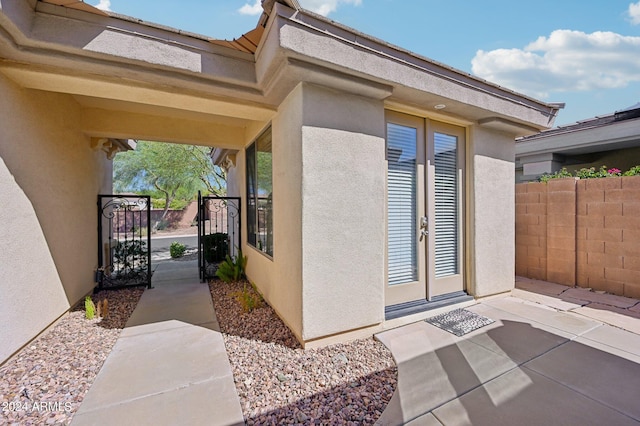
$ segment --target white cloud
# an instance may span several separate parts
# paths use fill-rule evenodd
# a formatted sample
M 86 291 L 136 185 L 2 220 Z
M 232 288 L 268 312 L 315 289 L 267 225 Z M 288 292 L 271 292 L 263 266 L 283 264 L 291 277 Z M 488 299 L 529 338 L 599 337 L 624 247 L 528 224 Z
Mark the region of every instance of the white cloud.
M 250 5 L 252 4 L 247 3 L 241 7 L 238 11 L 242 14 L 249 15 L 257 15 L 261 14 L 263 10 L 261 4 L 261 0 L 255 0 L 254 4 Z
M 640 81 L 640 63 L 637 59 L 640 48 L 640 37 L 626 36 L 610 32 L 596 32 L 589 34 L 580 31 L 556 30 L 547 37 L 542 36 L 522 49 L 499 49 L 491 51 L 478 51 L 472 61 L 472 71 L 475 75 L 506 87 L 541 98 L 547 98 L 551 92 L 584 91 L 598 89 L 621 88 L 631 83 Z
M 337 9 L 340 4 L 345 4 L 360 5 L 363 0 L 300 0 L 300 4 L 303 8 L 319 14 L 325 16 L 337 10 Z M 247 3 L 238 10 L 241 14 L 252 15 L 259 15 L 262 11 L 261 0 L 255 0 L 254 4 Z
M 107 11 L 111 11 L 110 6 L 111 8 L 111 1 L 109 0 L 100 0 L 98 4 L 95 7 L 101 10 Z
M 636 25 L 640 25 L 640 1 L 636 2 L 638 3 L 632 3 L 629 5 L 628 12 L 632 24 Z
M 362 2 L 362 0 L 300 0 L 301 7 L 324 16 L 326 16 L 333 12 L 337 10 L 338 6 L 341 4 L 345 4 L 360 5 Z

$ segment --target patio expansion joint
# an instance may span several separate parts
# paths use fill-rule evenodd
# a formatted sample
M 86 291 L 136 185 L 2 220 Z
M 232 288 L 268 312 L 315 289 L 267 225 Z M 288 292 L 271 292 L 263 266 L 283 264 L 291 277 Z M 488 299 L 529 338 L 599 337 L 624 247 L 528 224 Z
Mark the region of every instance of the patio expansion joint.
M 94 412 L 106 409 L 110 409 L 116 407 L 130 403 L 143 400 L 147 398 L 183 390 L 195 385 L 199 385 L 218 380 L 228 376 L 211 376 L 201 380 L 191 381 L 172 388 L 164 389 L 160 391 L 149 393 L 131 398 L 126 399 L 113 403 L 96 407 L 81 414 L 84 415 L 88 415 Z
M 407 422 L 413 421 L 429 413 L 431 413 L 440 423 L 445 424 L 435 415 L 434 411 L 441 407 L 466 395 L 483 386 L 504 376 L 517 369 L 526 368 L 525 363 L 526 364 L 534 360 L 547 354 L 552 351 L 561 347 L 573 341 L 573 339 L 567 339 L 567 340 L 539 354 L 528 360 L 517 363 L 514 362 L 514 366 L 508 369 L 492 378 L 473 387 L 431 408 L 430 411 L 417 415 L 416 417 L 409 420 Z M 469 340 L 467 341 L 483 348 L 499 356 L 505 357 L 505 355 L 495 351 L 480 344 Z M 534 371 L 532 370 L 527 368 L 530 371 Z
M 541 371 L 537 371 L 523 364 L 522 368 L 539 375 L 559 385 L 588 399 L 594 403 L 600 405 L 604 406 L 626 417 L 635 421 L 640 421 L 640 419 L 631 416 L 623 412 L 611 405 L 604 402 L 605 401 L 600 401 L 582 392 L 578 389 L 566 384 L 565 384 L 549 375 L 545 374 Z

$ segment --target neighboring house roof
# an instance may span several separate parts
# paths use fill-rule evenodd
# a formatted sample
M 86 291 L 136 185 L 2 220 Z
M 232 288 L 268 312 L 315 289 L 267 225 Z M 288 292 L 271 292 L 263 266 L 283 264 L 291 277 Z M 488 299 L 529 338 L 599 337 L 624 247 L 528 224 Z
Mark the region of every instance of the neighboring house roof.
M 640 102 L 630 107 L 612 113 L 578 121 L 578 122 L 545 130 L 533 135 L 520 138 L 516 140 L 516 157 L 549 153 L 573 155 L 633 147 L 637 146 L 640 141 Z

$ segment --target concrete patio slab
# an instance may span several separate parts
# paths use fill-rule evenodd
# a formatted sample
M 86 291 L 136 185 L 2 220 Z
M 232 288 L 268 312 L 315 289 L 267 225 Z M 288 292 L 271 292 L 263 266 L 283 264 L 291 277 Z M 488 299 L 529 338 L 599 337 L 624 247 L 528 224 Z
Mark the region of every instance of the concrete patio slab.
M 516 277 L 515 284 L 516 288 L 534 292 L 553 296 L 557 296 L 572 287 L 570 287 L 554 283 L 522 277 Z
M 228 426 L 245 425 L 244 421 L 239 420 L 234 423 L 221 422 L 216 419 L 230 419 L 237 418 L 235 403 L 234 399 L 229 399 L 228 395 L 235 391 L 234 385 L 227 380 L 213 379 L 200 383 L 191 384 L 187 387 L 119 403 L 114 405 L 76 414 L 73 419 L 73 424 L 82 426 L 86 425 L 119 426 L 132 424 L 159 425 L 208 425 L 215 424 Z M 131 423 L 132 419 L 137 419 L 137 423 Z M 211 411 L 212 406 L 216 407 L 215 412 Z
M 485 304 L 498 309 L 514 314 L 518 316 L 578 336 L 601 325 L 599 322 L 568 313 L 558 311 L 552 308 L 519 299 L 512 297 L 507 297 L 503 298 L 488 300 Z
M 424 415 L 407 423 L 406 422 L 406 426 L 442 426 L 442 422 L 441 424 L 431 413 L 428 413 Z
M 220 333 L 208 286 L 198 282 L 196 264 L 192 262 L 161 262 L 153 278 L 154 288 L 145 290 L 139 302 L 72 421 L 72 425 L 113 424 L 147 424 L 162 425 L 183 424 L 242 425 L 244 421 L 223 339 Z
M 533 371 L 522 368 L 518 368 L 433 411 L 434 416 L 444 425 L 490 425 L 494 426 L 501 425 L 509 426 L 514 425 L 524 426 L 553 425 L 591 425 L 595 426 L 610 425 L 637 425 L 636 421 L 600 403 L 578 393 Z
M 640 422 L 640 405 L 638 401 L 640 385 L 640 364 L 630 361 L 600 350 L 575 342 L 569 342 L 526 364 L 525 367 L 564 385 L 587 397 L 600 402 Z
M 493 378 L 497 377 L 515 367 L 513 361 L 472 342 L 455 336 L 424 322 L 420 322 L 409 326 L 383 332 L 376 337 L 391 350 L 398 367 L 398 389 L 380 419 L 380 424 L 395 424 L 407 422 L 420 416 Z M 418 350 L 419 345 L 423 345 L 423 351 Z
M 561 299 L 556 296 L 550 296 L 543 294 L 534 293 L 530 291 L 516 288 L 514 288 L 511 293 L 513 297 L 544 305 L 562 311 L 568 311 L 583 306 L 589 302 L 574 299 L 566 300 L 563 298 Z
M 582 342 L 588 340 L 594 342 L 600 343 L 609 347 L 634 354 L 640 357 L 640 335 L 605 324 L 601 327 L 590 331 L 575 340 Z
M 587 289 L 577 288 L 570 288 L 561 295 L 568 297 L 606 305 L 613 306 L 625 309 L 633 306 L 637 304 L 637 300 L 621 296 L 610 294 L 604 294 L 593 292 Z
M 457 337 L 423 321 L 380 333 L 376 337 L 391 349 L 398 366 L 398 385 L 393 397 L 378 423 L 382 425 L 465 425 L 515 425 L 564 424 L 571 425 L 640 424 L 640 407 L 637 403 L 637 391 L 640 387 L 640 335 L 616 328 L 569 311 L 560 311 L 544 305 L 509 296 L 484 300 L 465 309 L 495 319 L 494 323 L 461 337 Z
M 190 326 L 120 338 L 103 366 L 92 387 L 101 391 L 88 393 L 80 409 L 91 411 L 146 396 L 167 392 L 186 387 L 190 384 L 227 376 L 232 378 L 222 338 L 219 334 L 203 328 Z
M 640 334 L 640 322 L 635 315 L 630 315 L 631 312 L 627 310 L 623 311 L 618 311 L 609 306 L 605 306 L 596 304 L 591 304 L 574 310 L 575 313 L 590 319 L 596 320 L 632 332 L 636 334 Z

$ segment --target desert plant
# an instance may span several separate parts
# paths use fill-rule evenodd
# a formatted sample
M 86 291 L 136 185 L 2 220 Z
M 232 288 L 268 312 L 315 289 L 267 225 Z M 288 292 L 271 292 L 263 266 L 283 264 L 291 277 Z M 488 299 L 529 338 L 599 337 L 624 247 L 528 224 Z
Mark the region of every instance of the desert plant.
M 636 165 L 628 170 L 629 171 L 624 172 L 623 176 L 633 176 L 640 175 L 640 165 Z
M 90 320 L 94 318 L 95 316 L 96 308 L 90 296 L 86 296 L 85 299 L 85 314 L 86 318 Z
M 233 295 L 242 307 L 245 313 L 249 313 L 255 309 L 259 308 L 262 304 L 263 300 L 261 296 L 257 290 L 255 284 L 251 283 L 250 289 L 245 281 L 243 286 L 243 290 L 235 292 Z
M 552 179 L 555 179 L 568 177 L 572 177 L 571 173 L 567 171 L 567 168 L 563 168 L 559 171 L 557 171 L 552 174 L 548 174 L 546 173 L 541 176 L 540 175 L 539 181 L 542 182 L 547 182 Z
M 245 269 L 247 262 L 247 257 L 242 255 L 242 251 L 238 249 L 238 255 L 233 258 L 231 256 L 227 255 L 224 261 L 219 265 L 215 275 L 223 281 L 228 283 L 238 281 L 243 278 Z
M 186 246 L 183 244 L 173 241 L 170 245 L 169 250 L 170 248 L 170 254 L 171 258 L 178 258 L 183 256 L 186 250 Z
M 114 265 L 118 275 L 130 273 L 134 268 L 138 268 L 142 269 L 146 267 L 147 263 L 147 251 L 146 242 L 141 240 L 127 240 L 123 241 L 117 241 L 113 249 Z

